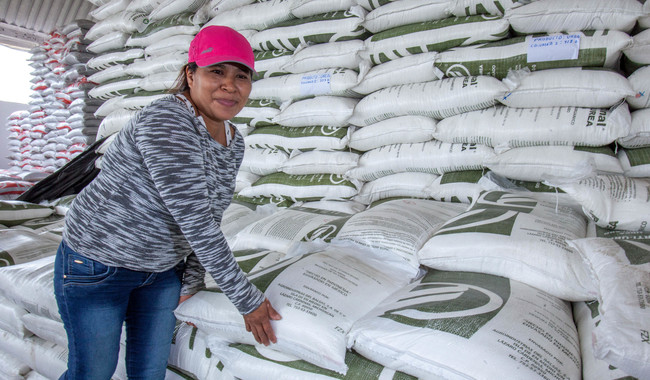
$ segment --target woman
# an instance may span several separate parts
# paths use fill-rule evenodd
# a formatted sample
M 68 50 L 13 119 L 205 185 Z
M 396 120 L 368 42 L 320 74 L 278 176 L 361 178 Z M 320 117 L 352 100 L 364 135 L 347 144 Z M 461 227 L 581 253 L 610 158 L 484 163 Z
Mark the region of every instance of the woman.
M 201 30 L 191 42 L 187 64 L 179 75 L 178 93 L 156 101 L 141 111 L 120 131 L 104 156 L 100 174 L 76 198 L 66 217 L 66 225 L 55 262 L 54 282 L 56 298 L 69 341 L 68 370 L 61 379 L 110 379 L 117 365 L 122 325 L 126 322 L 126 363 L 129 379 L 163 379 L 175 323 L 174 308 L 204 286 L 203 280 L 206 270 L 242 314 L 247 328 L 258 342 L 266 345 L 277 340 L 269 321 L 281 318 L 260 291 L 250 283 L 238 266 L 220 229 L 221 216 L 233 197 L 236 175 L 243 156 L 244 147 L 243 138 L 229 121 L 245 106 L 251 90 L 251 77 L 254 70 L 254 56 L 250 45 L 242 35 L 227 27 L 211 26 Z

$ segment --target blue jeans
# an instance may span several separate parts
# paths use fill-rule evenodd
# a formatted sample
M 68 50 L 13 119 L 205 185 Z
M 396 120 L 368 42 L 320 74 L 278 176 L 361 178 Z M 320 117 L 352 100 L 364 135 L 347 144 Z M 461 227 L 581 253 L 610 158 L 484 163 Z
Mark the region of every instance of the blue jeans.
M 140 272 L 118 267 L 107 266 L 78 254 L 62 242 L 58 249 L 55 260 L 54 279 L 55 296 L 68 338 L 68 369 L 59 379 L 78 380 L 109 380 L 117 367 L 122 327 L 126 321 L 126 366 L 129 379 L 164 380 L 176 320 L 173 312 L 179 301 L 182 271 L 181 265 L 165 272 L 158 273 Z

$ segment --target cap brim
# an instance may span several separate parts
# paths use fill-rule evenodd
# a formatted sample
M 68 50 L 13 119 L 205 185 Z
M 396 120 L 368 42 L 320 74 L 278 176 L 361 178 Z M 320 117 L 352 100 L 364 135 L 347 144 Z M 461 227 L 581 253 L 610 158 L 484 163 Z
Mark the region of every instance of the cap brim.
M 229 59 L 227 58 L 223 59 L 216 58 L 212 59 L 208 59 L 200 60 L 195 61 L 198 67 L 202 67 L 203 68 L 211 66 L 222 63 L 235 63 L 240 64 L 251 70 L 253 73 L 257 73 L 256 70 L 240 60 L 234 59 Z

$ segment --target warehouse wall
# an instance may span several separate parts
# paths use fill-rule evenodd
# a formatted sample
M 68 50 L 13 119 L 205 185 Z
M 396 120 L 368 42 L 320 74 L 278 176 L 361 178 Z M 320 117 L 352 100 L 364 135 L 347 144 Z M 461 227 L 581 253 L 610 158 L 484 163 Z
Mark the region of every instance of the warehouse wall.
M 0 101 L 0 121 L 3 125 L 7 126 L 7 120 L 11 113 L 21 110 L 27 110 L 29 105 L 19 103 Z M 8 146 L 7 141 L 8 143 L 9 133 L 6 128 L 0 128 L 0 169 L 8 169 L 10 160 L 7 158 L 9 154 Z

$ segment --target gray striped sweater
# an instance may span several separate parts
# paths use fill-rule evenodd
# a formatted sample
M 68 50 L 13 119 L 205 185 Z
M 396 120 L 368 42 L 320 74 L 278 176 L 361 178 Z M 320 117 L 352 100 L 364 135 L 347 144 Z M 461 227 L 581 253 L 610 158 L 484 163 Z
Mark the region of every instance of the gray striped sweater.
M 101 171 L 95 179 L 78 194 L 67 215 L 63 238 L 72 249 L 87 257 L 107 265 L 148 272 L 161 272 L 172 268 L 187 257 L 182 294 L 193 294 L 204 285 L 203 279 L 206 270 L 243 315 L 256 309 L 264 299 L 264 295 L 248 281 L 236 262 L 220 228 L 221 218 L 233 195 L 236 175 L 245 152 L 243 138 L 238 131 L 229 147 L 222 146 L 210 136 L 201 119 L 180 100 L 170 95 L 154 102 L 142 110 L 119 132 L 103 158 Z

